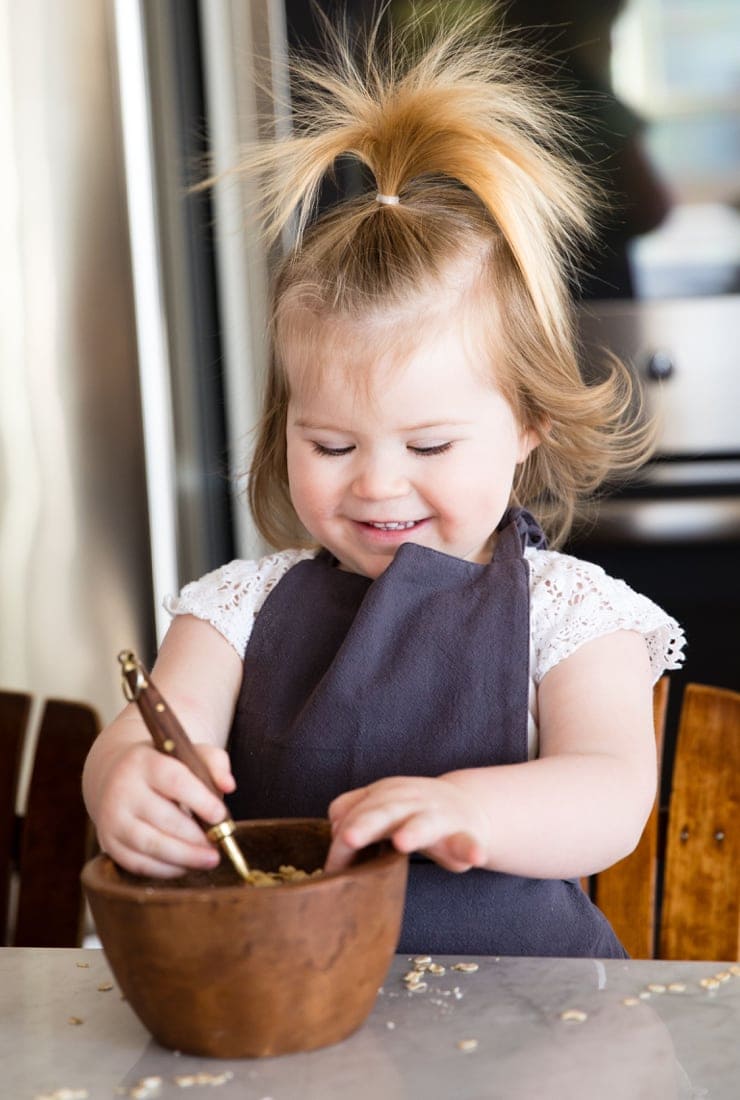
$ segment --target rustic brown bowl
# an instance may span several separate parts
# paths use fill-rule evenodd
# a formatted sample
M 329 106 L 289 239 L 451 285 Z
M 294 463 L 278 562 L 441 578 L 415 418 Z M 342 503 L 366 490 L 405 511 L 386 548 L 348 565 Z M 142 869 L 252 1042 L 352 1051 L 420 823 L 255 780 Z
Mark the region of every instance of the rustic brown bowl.
M 363 850 L 351 868 L 311 880 L 265 888 L 244 885 L 223 862 L 215 872 L 195 872 L 176 880 L 141 879 L 126 873 L 105 855 L 98 855 L 83 868 L 82 881 L 105 953 L 121 990 L 144 1025 L 162 1046 L 193 1054 L 225 1058 L 272 1055 L 313 1049 L 338 1042 L 356 1030 L 368 1016 L 389 966 L 399 938 L 407 874 L 407 857 L 385 843 Z M 271 871 L 286 863 L 308 871 L 323 866 L 330 840 L 329 822 L 317 818 L 238 822 L 236 836 L 250 867 Z

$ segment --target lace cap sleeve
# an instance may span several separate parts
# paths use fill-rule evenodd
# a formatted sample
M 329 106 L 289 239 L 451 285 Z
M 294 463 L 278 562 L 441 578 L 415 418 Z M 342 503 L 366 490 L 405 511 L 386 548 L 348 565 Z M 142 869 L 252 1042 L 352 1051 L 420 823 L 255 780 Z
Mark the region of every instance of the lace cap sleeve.
M 186 585 L 177 596 L 169 595 L 163 600 L 164 607 L 172 616 L 190 614 L 211 624 L 229 642 L 240 657 L 244 656 L 254 620 L 268 595 L 289 569 L 303 559 L 314 556 L 311 550 L 287 550 L 272 554 L 255 561 L 237 559 Z
M 648 598 L 636 592 L 623 581 L 610 577 L 600 566 L 557 552 L 540 550 L 527 553 L 530 569 L 532 647 L 534 655 L 534 679 L 538 684 L 548 671 L 586 642 L 618 630 L 636 631 L 645 637 L 654 681 L 666 670 L 679 668 L 683 660 L 684 632 L 677 622 Z

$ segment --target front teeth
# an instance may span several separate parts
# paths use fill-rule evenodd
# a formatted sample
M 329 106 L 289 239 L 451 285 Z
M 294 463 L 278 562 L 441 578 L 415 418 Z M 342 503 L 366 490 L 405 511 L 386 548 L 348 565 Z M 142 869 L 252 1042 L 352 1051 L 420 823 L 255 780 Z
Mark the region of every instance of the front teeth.
M 415 526 L 416 521 L 406 521 L 404 522 L 390 522 L 386 523 L 376 522 L 370 522 L 369 525 L 381 530 L 401 530 L 408 529 Z

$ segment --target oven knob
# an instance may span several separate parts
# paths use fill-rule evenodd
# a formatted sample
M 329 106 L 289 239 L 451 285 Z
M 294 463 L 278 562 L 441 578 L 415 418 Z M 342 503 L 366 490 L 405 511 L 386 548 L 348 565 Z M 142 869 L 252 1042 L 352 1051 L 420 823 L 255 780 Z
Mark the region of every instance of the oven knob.
M 656 351 L 649 357 L 646 367 L 646 372 L 649 378 L 655 380 L 664 380 L 669 378 L 674 373 L 675 367 L 674 363 L 670 355 L 664 351 Z

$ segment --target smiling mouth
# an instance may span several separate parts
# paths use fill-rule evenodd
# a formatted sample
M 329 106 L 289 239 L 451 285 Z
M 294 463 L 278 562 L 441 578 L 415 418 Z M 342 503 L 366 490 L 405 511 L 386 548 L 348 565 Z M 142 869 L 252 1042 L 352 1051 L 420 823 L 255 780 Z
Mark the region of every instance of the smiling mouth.
M 393 531 L 410 529 L 418 525 L 422 521 L 402 521 L 384 522 L 364 521 L 365 526 L 368 526 L 378 530 L 384 530 Z

